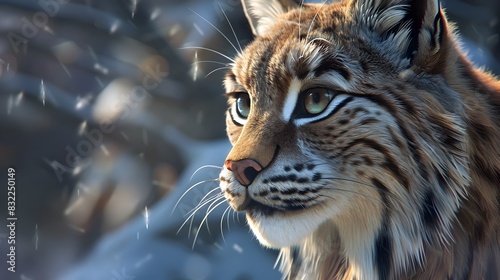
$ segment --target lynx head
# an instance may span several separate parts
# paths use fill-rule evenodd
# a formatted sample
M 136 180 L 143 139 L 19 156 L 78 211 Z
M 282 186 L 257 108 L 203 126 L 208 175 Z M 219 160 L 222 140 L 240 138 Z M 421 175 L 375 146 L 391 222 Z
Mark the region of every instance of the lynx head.
M 221 190 L 234 210 L 246 212 L 247 220 L 254 234 L 263 245 L 276 248 L 292 247 L 310 251 L 311 259 L 332 248 L 329 243 L 339 240 L 339 249 L 348 261 L 362 271 L 375 266 L 380 278 L 386 276 L 390 267 L 401 267 L 421 261 L 424 242 L 444 242 L 460 201 L 466 193 L 469 180 L 463 119 L 463 106 L 457 93 L 448 86 L 456 82 L 453 60 L 458 55 L 438 0 L 356 0 L 331 3 L 299 5 L 290 0 L 249 0 L 242 3 L 256 38 L 236 59 L 224 82 L 228 98 L 227 131 L 232 147 L 219 178 Z M 375 264 L 373 256 L 383 257 L 384 262 Z

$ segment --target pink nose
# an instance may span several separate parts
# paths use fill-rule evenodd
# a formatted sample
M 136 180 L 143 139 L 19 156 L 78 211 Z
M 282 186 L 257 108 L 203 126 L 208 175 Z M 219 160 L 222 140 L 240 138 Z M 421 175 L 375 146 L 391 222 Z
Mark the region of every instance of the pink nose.
M 263 168 L 258 162 L 252 159 L 243 159 L 238 161 L 226 160 L 225 162 L 225 166 L 228 170 L 232 171 L 239 183 L 244 186 L 249 186 L 254 180 L 259 173 Z

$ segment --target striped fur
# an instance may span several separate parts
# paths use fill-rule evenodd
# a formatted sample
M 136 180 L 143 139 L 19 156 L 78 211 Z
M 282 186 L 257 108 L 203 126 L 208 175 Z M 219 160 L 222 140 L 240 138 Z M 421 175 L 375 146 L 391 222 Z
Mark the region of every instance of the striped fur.
M 246 187 L 237 180 L 243 175 L 233 173 L 227 165 L 220 174 L 220 186 L 230 205 L 236 210 L 246 211 L 248 224 L 263 246 L 281 249 L 280 268 L 287 279 L 500 279 L 500 82 L 489 74 L 473 66 L 460 50 L 453 31 L 437 1 L 425 0 L 355 0 L 326 4 L 297 5 L 290 1 L 248 1 L 242 1 L 256 38 L 236 59 L 224 82 L 229 98 L 227 132 L 233 147 L 226 162 L 251 159 L 262 167 L 251 184 Z M 311 115 L 303 114 L 303 95 L 313 88 L 328 89 L 334 97 L 322 114 Z M 237 112 L 238 93 L 250 95 L 250 113 L 247 118 Z

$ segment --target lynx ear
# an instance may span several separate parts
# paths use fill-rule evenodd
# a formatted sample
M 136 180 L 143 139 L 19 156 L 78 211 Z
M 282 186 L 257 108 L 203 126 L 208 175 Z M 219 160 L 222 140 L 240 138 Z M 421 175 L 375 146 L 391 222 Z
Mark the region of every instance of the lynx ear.
M 241 0 L 244 10 L 246 16 L 248 20 L 254 35 L 258 36 L 263 34 L 271 24 L 273 24 L 280 15 L 292 9 L 299 7 L 299 4 L 292 0 Z
M 375 31 L 381 35 L 383 40 L 390 40 L 397 45 L 401 52 L 402 57 L 410 59 L 414 63 L 425 63 L 424 60 L 437 54 L 441 48 L 446 21 L 442 10 L 441 9 L 439 0 L 354 0 L 354 6 L 359 23 L 367 24 L 370 29 Z

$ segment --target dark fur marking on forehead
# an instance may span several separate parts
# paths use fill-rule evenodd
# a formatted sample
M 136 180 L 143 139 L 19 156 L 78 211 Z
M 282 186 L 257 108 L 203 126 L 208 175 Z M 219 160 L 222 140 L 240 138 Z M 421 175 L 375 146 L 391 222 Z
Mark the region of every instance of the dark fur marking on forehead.
M 329 55 L 325 57 L 324 57 L 319 64 L 313 71 L 314 71 L 314 75 L 317 77 L 327 72 L 332 70 L 336 71 L 347 81 L 351 80 L 351 75 L 347 67 L 340 62 L 335 56 Z
M 305 63 L 303 62 L 299 63 L 301 62 L 294 64 L 294 69 L 293 69 L 298 79 L 303 80 L 306 78 L 310 71 L 310 69 L 308 65 Z
M 268 48 L 264 54 L 265 55 L 261 56 L 259 61 L 251 71 L 253 71 L 254 72 L 256 76 L 256 80 L 254 81 L 254 85 L 265 83 L 263 84 L 267 86 L 266 79 L 266 73 L 270 63 L 271 58 L 273 55 L 275 51 L 275 46 L 271 47 L 273 48 Z
M 254 50 L 249 60 L 252 61 L 247 64 L 247 74 L 246 87 L 256 94 L 259 93 L 259 97 L 270 98 L 268 99 L 273 100 L 273 92 L 277 92 L 286 91 L 289 85 L 292 74 L 288 72 L 283 62 L 286 61 L 287 55 L 291 52 L 288 50 L 291 46 L 284 46 L 279 42 L 285 42 L 287 41 L 296 34 L 283 33 L 273 38 L 269 37 L 265 38 L 259 38 L 260 44 Z M 309 70 L 305 70 L 305 74 L 307 74 Z M 264 97 L 261 93 L 267 93 Z

